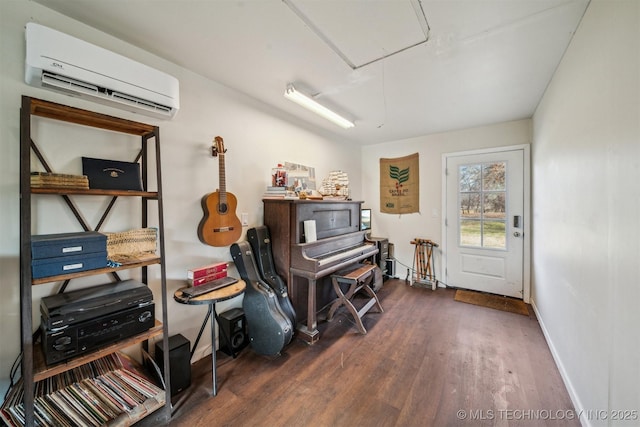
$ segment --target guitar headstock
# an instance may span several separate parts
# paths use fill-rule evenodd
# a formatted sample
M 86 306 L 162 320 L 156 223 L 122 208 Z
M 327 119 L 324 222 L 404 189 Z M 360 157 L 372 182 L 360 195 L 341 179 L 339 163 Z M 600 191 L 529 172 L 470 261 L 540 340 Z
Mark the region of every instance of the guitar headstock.
M 223 137 L 217 136 L 214 139 L 212 149 L 212 156 L 216 157 L 219 153 L 225 154 L 226 150 L 224 147 Z

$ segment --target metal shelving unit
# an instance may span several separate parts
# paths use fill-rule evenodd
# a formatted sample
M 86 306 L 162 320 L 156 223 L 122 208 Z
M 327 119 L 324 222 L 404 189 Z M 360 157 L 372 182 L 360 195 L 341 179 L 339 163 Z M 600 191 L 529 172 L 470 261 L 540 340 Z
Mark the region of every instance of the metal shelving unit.
M 21 365 L 24 393 L 25 426 L 34 426 L 34 395 L 36 382 L 85 364 L 139 342 L 148 347 L 149 338 L 161 335 L 164 350 L 165 394 L 164 404 L 146 411 L 140 411 L 141 415 L 132 418 L 131 424 L 148 417 L 164 421 L 169 420 L 171 413 L 171 398 L 166 390 L 170 390 L 167 299 L 164 241 L 164 230 L 160 157 L 160 136 L 158 127 L 101 114 L 29 97 L 23 95 L 20 118 L 20 269 L 21 278 L 20 289 L 22 357 Z M 128 269 L 141 269 L 142 282 L 148 285 L 147 269 L 151 266 L 160 267 L 162 320 L 149 330 L 143 333 L 112 344 L 100 350 L 71 359 L 65 363 L 48 367 L 43 360 L 41 349 L 34 345 L 34 327 L 32 319 L 33 299 L 32 287 L 43 283 L 62 282 L 62 292 L 70 280 L 97 274 L 110 274 L 119 282 L 118 271 Z M 59 276 L 33 279 L 31 271 L 32 198 L 42 195 L 60 195 L 85 231 L 98 231 L 119 197 L 136 197 L 141 199 L 142 227 L 148 226 L 150 211 L 147 207 L 151 201 L 157 203 L 158 239 L 158 255 L 112 268 L 104 268 Z M 140 161 L 144 191 L 82 190 L 59 188 L 31 188 L 30 175 L 32 167 L 30 154 L 34 153 L 47 172 L 52 172 L 31 135 L 32 119 L 42 117 L 59 121 L 137 136 L 141 137 L 141 147 L 136 161 Z M 86 223 L 73 198 L 86 196 L 108 196 L 111 200 L 97 226 L 93 227 Z M 147 191 L 147 178 L 155 171 L 157 191 Z M 152 153 L 155 159 L 155 165 L 150 165 L 148 159 Z

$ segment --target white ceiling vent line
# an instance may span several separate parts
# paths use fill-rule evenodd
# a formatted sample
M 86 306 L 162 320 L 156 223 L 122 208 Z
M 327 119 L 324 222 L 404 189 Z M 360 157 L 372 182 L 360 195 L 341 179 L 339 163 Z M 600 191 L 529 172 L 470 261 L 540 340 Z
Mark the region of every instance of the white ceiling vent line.
M 335 11 L 335 3 L 300 0 L 282 0 L 303 22 L 353 70 L 361 68 L 423 44 L 429 40 L 430 28 L 420 0 L 409 0 L 389 2 L 346 2 L 338 15 Z

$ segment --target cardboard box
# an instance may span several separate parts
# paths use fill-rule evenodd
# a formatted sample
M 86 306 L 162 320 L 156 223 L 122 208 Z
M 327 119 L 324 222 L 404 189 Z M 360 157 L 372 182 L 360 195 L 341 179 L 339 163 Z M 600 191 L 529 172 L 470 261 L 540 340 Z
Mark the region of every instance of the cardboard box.
M 218 262 L 203 266 L 198 267 L 188 270 L 187 275 L 187 279 L 195 279 L 200 278 L 227 270 L 227 262 Z
M 188 283 L 192 286 L 197 286 L 205 284 L 221 278 L 227 277 L 227 270 L 223 270 L 212 274 L 194 279 L 188 279 Z

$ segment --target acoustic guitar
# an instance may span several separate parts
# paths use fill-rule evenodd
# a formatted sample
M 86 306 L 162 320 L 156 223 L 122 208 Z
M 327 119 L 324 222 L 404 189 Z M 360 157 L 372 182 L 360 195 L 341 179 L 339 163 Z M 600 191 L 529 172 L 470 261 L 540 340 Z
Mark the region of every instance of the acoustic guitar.
M 212 148 L 212 155 L 219 157 L 219 189 L 212 193 L 207 194 L 202 198 L 201 202 L 204 215 L 198 227 L 198 236 L 200 241 L 211 246 L 228 246 L 237 241 L 242 233 L 242 225 L 236 214 L 237 199 L 233 194 L 226 191 L 225 168 L 225 152 L 224 143 L 222 137 L 216 136 L 214 140 L 214 144 Z

